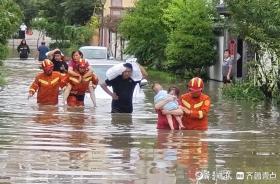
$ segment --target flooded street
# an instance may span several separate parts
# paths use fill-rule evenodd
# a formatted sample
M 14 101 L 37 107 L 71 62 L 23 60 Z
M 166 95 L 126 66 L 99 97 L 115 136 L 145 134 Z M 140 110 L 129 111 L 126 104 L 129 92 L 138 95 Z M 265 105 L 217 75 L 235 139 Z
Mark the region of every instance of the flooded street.
M 133 114 L 110 114 L 111 100 L 104 98 L 97 98 L 97 109 L 92 108 L 89 96 L 86 96 L 86 108 L 74 108 L 70 109 L 63 106 L 60 99 L 59 105 L 55 107 L 49 106 L 38 107 L 35 97 L 27 99 L 29 86 L 39 69 L 35 61 L 31 59 L 24 61 L 16 59 L 8 59 L 5 63 L 7 79 L 7 84 L 0 94 L 0 183 L 22 184 L 33 183 L 83 184 L 90 183 L 154 184 L 219 183 L 258 183 L 262 184 L 271 183 L 280 183 L 280 146 L 280 126 L 279 107 L 270 104 L 228 101 L 220 96 L 218 89 L 221 84 L 214 82 L 208 82 L 206 91 L 211 98 L 212 104 L 209 116 L 209 130 L 205 132 L 197 131 L 178 131 L 156 130 L 156 122 L 157 118 L 153 106 L 153 94 L 149 86 L 144 87 L 143 91 L 145 96 L 135 99 Z M 178 82 L 168 82 L 162 81 L 165 87 Z M 180 83 L 181 90 L 185 88 L 184 83 Z M 149 81 L 162 80 L 149 78 Z

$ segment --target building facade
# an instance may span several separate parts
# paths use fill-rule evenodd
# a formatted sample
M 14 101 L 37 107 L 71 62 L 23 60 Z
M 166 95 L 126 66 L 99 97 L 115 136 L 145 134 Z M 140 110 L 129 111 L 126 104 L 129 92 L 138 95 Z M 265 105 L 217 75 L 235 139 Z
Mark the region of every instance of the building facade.
M 103 22 L 100 29 L 100 40 L 99 45 L 107 47 L 111 54 L 113 56 L 117 59 L 122 60 L 123 58 L 123 51 L 125 46 L 125 42 L 120 35 L 117 30 L 117 26 L 125 12 L 131 8 L 133 8 L 135 4 L 136 0 L 106 0 L 103 10 L 102 22 Z

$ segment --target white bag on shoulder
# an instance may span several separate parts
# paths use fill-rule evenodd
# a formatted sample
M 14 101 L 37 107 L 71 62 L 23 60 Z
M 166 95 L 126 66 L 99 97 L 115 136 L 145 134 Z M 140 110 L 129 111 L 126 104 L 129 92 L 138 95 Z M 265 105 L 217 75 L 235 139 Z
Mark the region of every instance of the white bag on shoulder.
M 143 76 L 138 63 L 137 64 L 137 60 L 136 58 L 132 58 L 127 60 L 126 59 L 126 63 L 128 63 L 132 64 L 133 69 L 131 78 L 133 79 L 131 80 L 137 81 L 141 81 L 143 77 Z
M 115 65 L 110 68 L 106 71 L 106 77 L 108 80 L 112 80 L 119 76 L 119 75 L 123 75 L 122 74 L 126 69 L 123 65 L 123 63 L 122 63 Z

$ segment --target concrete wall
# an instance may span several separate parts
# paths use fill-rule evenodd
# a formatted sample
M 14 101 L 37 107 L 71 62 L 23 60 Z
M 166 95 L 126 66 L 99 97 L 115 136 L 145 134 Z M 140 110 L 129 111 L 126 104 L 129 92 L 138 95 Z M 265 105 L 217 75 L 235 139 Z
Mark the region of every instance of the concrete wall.
M 209 78 L 213 80 L 222 81 L 222 66 L 223 60 L 224 44 L 224 36 L 219 36 L 218 38 L 217 36 L 218 47 L 217 52 L 218 50 L 218 60 L 215 65 L 211 66 L 209 69 Z

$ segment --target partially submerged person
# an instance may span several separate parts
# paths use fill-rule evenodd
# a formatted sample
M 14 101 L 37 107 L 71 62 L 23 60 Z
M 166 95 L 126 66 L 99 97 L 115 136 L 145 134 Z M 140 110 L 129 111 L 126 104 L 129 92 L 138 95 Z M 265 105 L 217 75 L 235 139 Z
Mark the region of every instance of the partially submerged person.
M 79 83 L 83 83 L 84 80 L 85 82 L 88 78 L 93 76 L 93 71 L 91 70 L 87 61 L 83 59 L 83 55 L 81 51 L 77 50 L 78 51 L 73 51 L 71 56 L 72 58 L 68 65 L 68 73 L 69 77 L 75 77 L 76 79 Z M 90 86 L 88 86 L 91 98 L 94 102 L 94 107 L 96 107 L 95 93 L 95 89 L 93 83 L 92 85 L 92 81 L 91 80 L 89 85 Z M 65 93 L 65 98 L 63 101 L 65 102 L 68 97 L 69 93 L 70 94 L 72 86 L 71 83 L 70 85 L 69 83 L 65 89 L 64 95 Z M 79 71 L 79 63 L 82 63 L 80 62 L 84 62 L 86 67 L 83 73 L 81 74 Z
M 49 59 L 45 59 L 42 63 L 42 66 L 43 72 L 38 73 L 34 81 L 31 85 L 29 89 L 29 93 L 28 97 L 32 97 L 37 91 L 37 103 L 43 105 L 54 105 L 58 104 L 58 101 L 59 89 L 64 87 L 66 85 L 67 81 L 67 77 L 58 72 L 54 71 L 53 70 L 54 65 L 53 64 Z
M 94 74 L 92 74 L 92 75 L 88 77 L 81 81 L 78 80 L 78 77 L 70 76 L 69 79 L 69 85 L 71 85 L 71 86 L 66 88 L 64 93 L 65 93 L 64 97 L 66 98 L 67 96 L 67 102 L 68 106 L 84 106 L 84 102 L 85 94 L 88 90 L 89 91 L 91 99 L 95 108 L 96 104 L 96 101 L 94 91 L 93 89 L 95 89 L 97 84 L 98 84 L 98 79 L 96 75 Z M 88 65 L 84 60 L 82 60 L 77 64 L 78 70 L 74 72 L 76 72 L 80 74 L 83 77 L 87 71 Z
M 154 98 L 155 107 L 157 111 L 161 111 L 162 112 L 158 112 L 158 121 L 163 121 L 166 118 L 169 127 L 167 128 L 173 130 L 179 128 L 179 129 L 183 129 L 184 127 L 182 123 L 182 119 L 183 111 L 180 109 L 179 104 L 177 101 L 177 96 L 179 95 L 179 91 L 177 92 L 175 87 L 169 89 L 169 94 L 165 89 L 164 91 L 162 87 L 159 83 L 155 83 L 152 88 L 153 90 L 156 94 Z M 174 126 L 175 122 L 179 124 Z M 158 123 L 158 128 L 161 129 L 159 126 L 159 122 Z M 162 110 L 163 111 L 165 112 L 163 114 Z M 164 116 L 166 117 L 162 117 L 163 116 Z
M 204 86 L 204 84 L 201 78 L 195 77 L 195 78 L 191 79 L 188 84 L 188 89 L 189 91 L 181 96 L 180 101 L 181 104 L 184 112 L 183 119 L 183 124 L 186 128 L 186 130 L 207 130 L 208 128 L 208 114 L 210 107 L 210 99 L 208 95 L 202 93 Z
M 37 54 L 38 58 L 38 61 L 44 61 L 42 60 L 47 59 L 46 53 L 50 50 L 49 49 L 46 45 L 45 41 L 42 41 L 40 46 L 37 48 L 38 52 Z
M 121 74 L 116 77 L 112 79 L 106 79 L 104 83 L 101 84 L 101 86 L 105 92 L 111 96 L 112 98 L 111 109 L 111 113 L 132 113 L 133 111 L 133 106 L 132 101 L 134 89 L 137 84 L 140 83 L 140 79 L 139 81 L 135 81 L 131 78 L 133 69 L 132 64 L 128 63 L 126 63 L 122 65 L 126 68 L 125 69 Z M 108 87 L 108 86 L 112 86 L 113 90 L 113 93 Z
M 67 73 L 68 71 L 68 64 L 64 60 L 64 56 L 60 50 L 59 49 L 55 49 L 47 53 L 47 57 L 53 62 L 54 66 L 54 71 L 57 71 L 61 73 Z
M 30 50 L 28 45 L 27 44 L 25 39 L 23 39 L 19 45 L 18 44 L 17 50 L 19 54 L 20 59 L 27 59 L 29 54 L 30 54 Z

